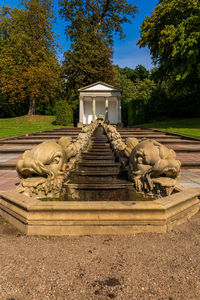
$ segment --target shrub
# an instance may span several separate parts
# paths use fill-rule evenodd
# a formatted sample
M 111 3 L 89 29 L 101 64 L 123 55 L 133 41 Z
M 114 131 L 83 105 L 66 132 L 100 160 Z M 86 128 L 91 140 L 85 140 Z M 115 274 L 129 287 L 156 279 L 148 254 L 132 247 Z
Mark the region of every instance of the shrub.
M 73 112 L 72 108 L 66 101 L 60 100 L 56 103 L 55 109 L 56 119 L 56 124 L 60 125 L 69 126 L 73 126 Z

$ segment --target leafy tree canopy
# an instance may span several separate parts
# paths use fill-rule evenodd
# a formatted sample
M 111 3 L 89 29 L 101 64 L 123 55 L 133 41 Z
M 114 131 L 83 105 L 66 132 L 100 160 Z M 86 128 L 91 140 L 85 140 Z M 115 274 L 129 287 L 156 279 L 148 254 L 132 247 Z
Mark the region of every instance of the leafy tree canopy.
M 55 51 L 55 38 L 52 32 L 52 16 L 53 18 L 51 0 L 23 0 L 22 3 L 26 7 L 23 9 L 13 9 L 1 7 L 0 32 L 0 82 L 1 90 L 5 98 L 12 102 L 22 102 L 28 99 L 29 103 L 29 114 L 35 114 L 35 102 L 42 98 L 47 101 L 55 96 L 58 91 L 58 84 L 60 72 L 60 67 L 56 58 Z
M 122 90 L 122 105 L 123 107 L 127 107 L 127 103 L 133 99 L 134 97 L 134 91 L 135 91 L 134 87 L 134 83 L 128 78 L 124 72 L 124 69 L 119 67 L 120 66 L 114 66 L 114 85 Z
M 79 34 L 83 31 L 94 32 L 103 38 L 107 37 L 105 38 L 109 41 L 109 45 L 113 43 L 113 33 L 118 33 L 121 38 L 125 37 L 122 26 L 123 23 L 131 23 L 131 19 L 134 18 L 137 8 L 125 0 L 63 0 L 59 0 L 60 5 L 62 7 L 60 11 L 62 16 L 64 17 L 67 23 L 66 30 L 68 35 L 72 41 L 76 41 Z
M 70 50 L 65 53 L 64 68 L 63 68 L 66 79 L 66 85 L 67 97 L 69 98 L 77 88 L 100 80 L 113 84 L 113 77 L 112 58 L 113 52 L 112 48 L 113 42 L 113 37 L 114 33 L 118 33 L 121 38 L 125 36 L 122 27 L 122 23 L 130 23 L 136 12 L 136 7 L 131 4 L 127 3 L 127 0 L 94 0 L 96 1 L 90 0 L 59 0 L 61 7 L 60 13 L 66 21 L 66 32 L 67 36 L 72 42 Z
M 149 46 L 154 63 L 158 65 L 158 69 L 157 78 L 167 81 L 169 85 L 169 89 L 172 89 L 174 93 L 187 94 L 200 94 L 199 90 L 200 82 L 200 4 L 200 0 L 162 0 L 152 12 L 152 16 L 148 17 L 145 19 L 141 28 L 141 37 L 137 43 L 142 47 Z
M 72 95 L 74 91 L 83 86 L 88 85 L 94 82 L 99 81 L 105 81 L 112 84 L 113 82 L 113 70 L 111 62 L 112 56 L 112 50 L 107 44 L 105 40 L 103 40 L 99 37 L 94 38 L 94 35 L 88 35 L 87 32 L 83 32 L 83 33 L 77 40 L 77 42 L 72 45 L 71 49 L 65 52 L 64 56 L 63 71 L 65 75 L 66 81 L 66 89 L 68 98 Z
M 143 80 L 146 78 L 148 78 L 150 74 L 148 70 L 142 65 L 137 65 L 135 69 L 132 69 L 127 67 L 123 68 L 123 71 L 127 77 L 128 78 L 132 81 L 134 82 L 138 79 Z

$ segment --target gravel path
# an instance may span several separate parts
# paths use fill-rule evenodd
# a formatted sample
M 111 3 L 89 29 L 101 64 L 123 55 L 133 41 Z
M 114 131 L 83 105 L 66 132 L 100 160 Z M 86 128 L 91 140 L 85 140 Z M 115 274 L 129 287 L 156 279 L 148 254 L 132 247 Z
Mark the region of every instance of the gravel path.
M 142 299 L 166 299 L 170 300 L 181 299 L 200 300 L 200 276 L 199 272 L 200 252 L 200 212 L 187 223 L 178 226 L 168 234 L 142 234 L 122 236 L 101 236 L 45 237 L 27 236 L 23 235 L 10 225 L 5 223 L 5 220 L 0 219 L 0 300 L 59 299 L 75 300 L 96 299 L 121 299 L 125 300 Z

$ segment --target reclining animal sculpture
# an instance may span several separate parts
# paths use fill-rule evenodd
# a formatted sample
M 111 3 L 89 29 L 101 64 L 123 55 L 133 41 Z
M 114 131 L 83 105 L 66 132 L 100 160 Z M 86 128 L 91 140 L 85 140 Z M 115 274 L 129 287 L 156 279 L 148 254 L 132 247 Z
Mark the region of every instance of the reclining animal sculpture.
M 18 173 L 20 179 L 20 183 L 17 188 L 18 192 L 20 192 L 30 196 L 35 195 L 40 196 L 57 197 L 61 194 L 62 190 L 62 185 L 64 178 L 64 173 L 72 169 L 81 151 L 88 147 L 90 136 L 98 124 L 94 123 L 85 127 L 85 128 L 79 135 L 76 141 L 74 143 L 71 137 L 61 137 L 56 143 L 56 140 L 48 140 L 38 145 L 32 149 L 24 152 L 22 159 L 17 162 L 16 169 Z
M 176 153 L 171 149 L 169 149 L 155 140 L 147 139 L 139 140 L 133 137 L 131 138 L 127 138 L 125 142 L 122 139 L 115 126 L 109 125 L 104 125 L 104 128 L 110 141 L 113 146 L 116 153 L 119 157 L 122 166 L 128 173 L 129 179 L 133 182 L 135 189 L 139 192 L 146 194 L 153 195 L 157 197 L 165 196 L 169 195 L 176 189 L 180 190 L 181 188 L 178 183 L 178 179 L 181 164 L 179 160 L 176 160 Z
M 72 139 L 68 137 L 64 138 L 61 138 L 57 144 L 56 140 L 52 140 L 46 141 L 38 145 L 32 149 L 24 152 L 22 160 L 19 160 L 16 167 L 20 180 L 20 184 L 18 187 L 18 191 L 23 192 L 28 195 L 35 194 L 39 195 L 46 194 L 44 195 L 50 194 L 54 195 L 56 191 L 60 188 L 62 181 L 63 176 L 67 161 L 74 153 L 68 151 L 68 149 L 72 143 Z
M 144 139 L 136 145 L 133 149 L 129 158 L 129 164 L 128 171 L 129 177 L 134 183 L 136 190 L 140 192 L 148 193 L 159 196 L 166 196 L 171 194 L 175 188 L 180 188 L 177 181 L 180 172 L 180 168 L 181 164 L 179 160 L 176 160 L 176 156 L 175 152 L 171 149 L 169 149 L 158 142 L 154 140 L 148 139 Z

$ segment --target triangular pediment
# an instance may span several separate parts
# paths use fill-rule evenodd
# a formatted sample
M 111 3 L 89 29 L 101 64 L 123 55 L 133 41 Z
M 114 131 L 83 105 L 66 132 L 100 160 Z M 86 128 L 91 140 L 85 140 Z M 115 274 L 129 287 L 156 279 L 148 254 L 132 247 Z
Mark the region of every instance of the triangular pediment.
M 114 91 L 121 92 L 121 90 L 113 86 L 103 82 L 99 81 L 100 82 L 97 82 L 93 84 L 83 87 L 79 89 L 79 92 L 83 92 L 96 91 L 100 92 L 101 90 L 102 92 L 105 91 L 111 92 Z

